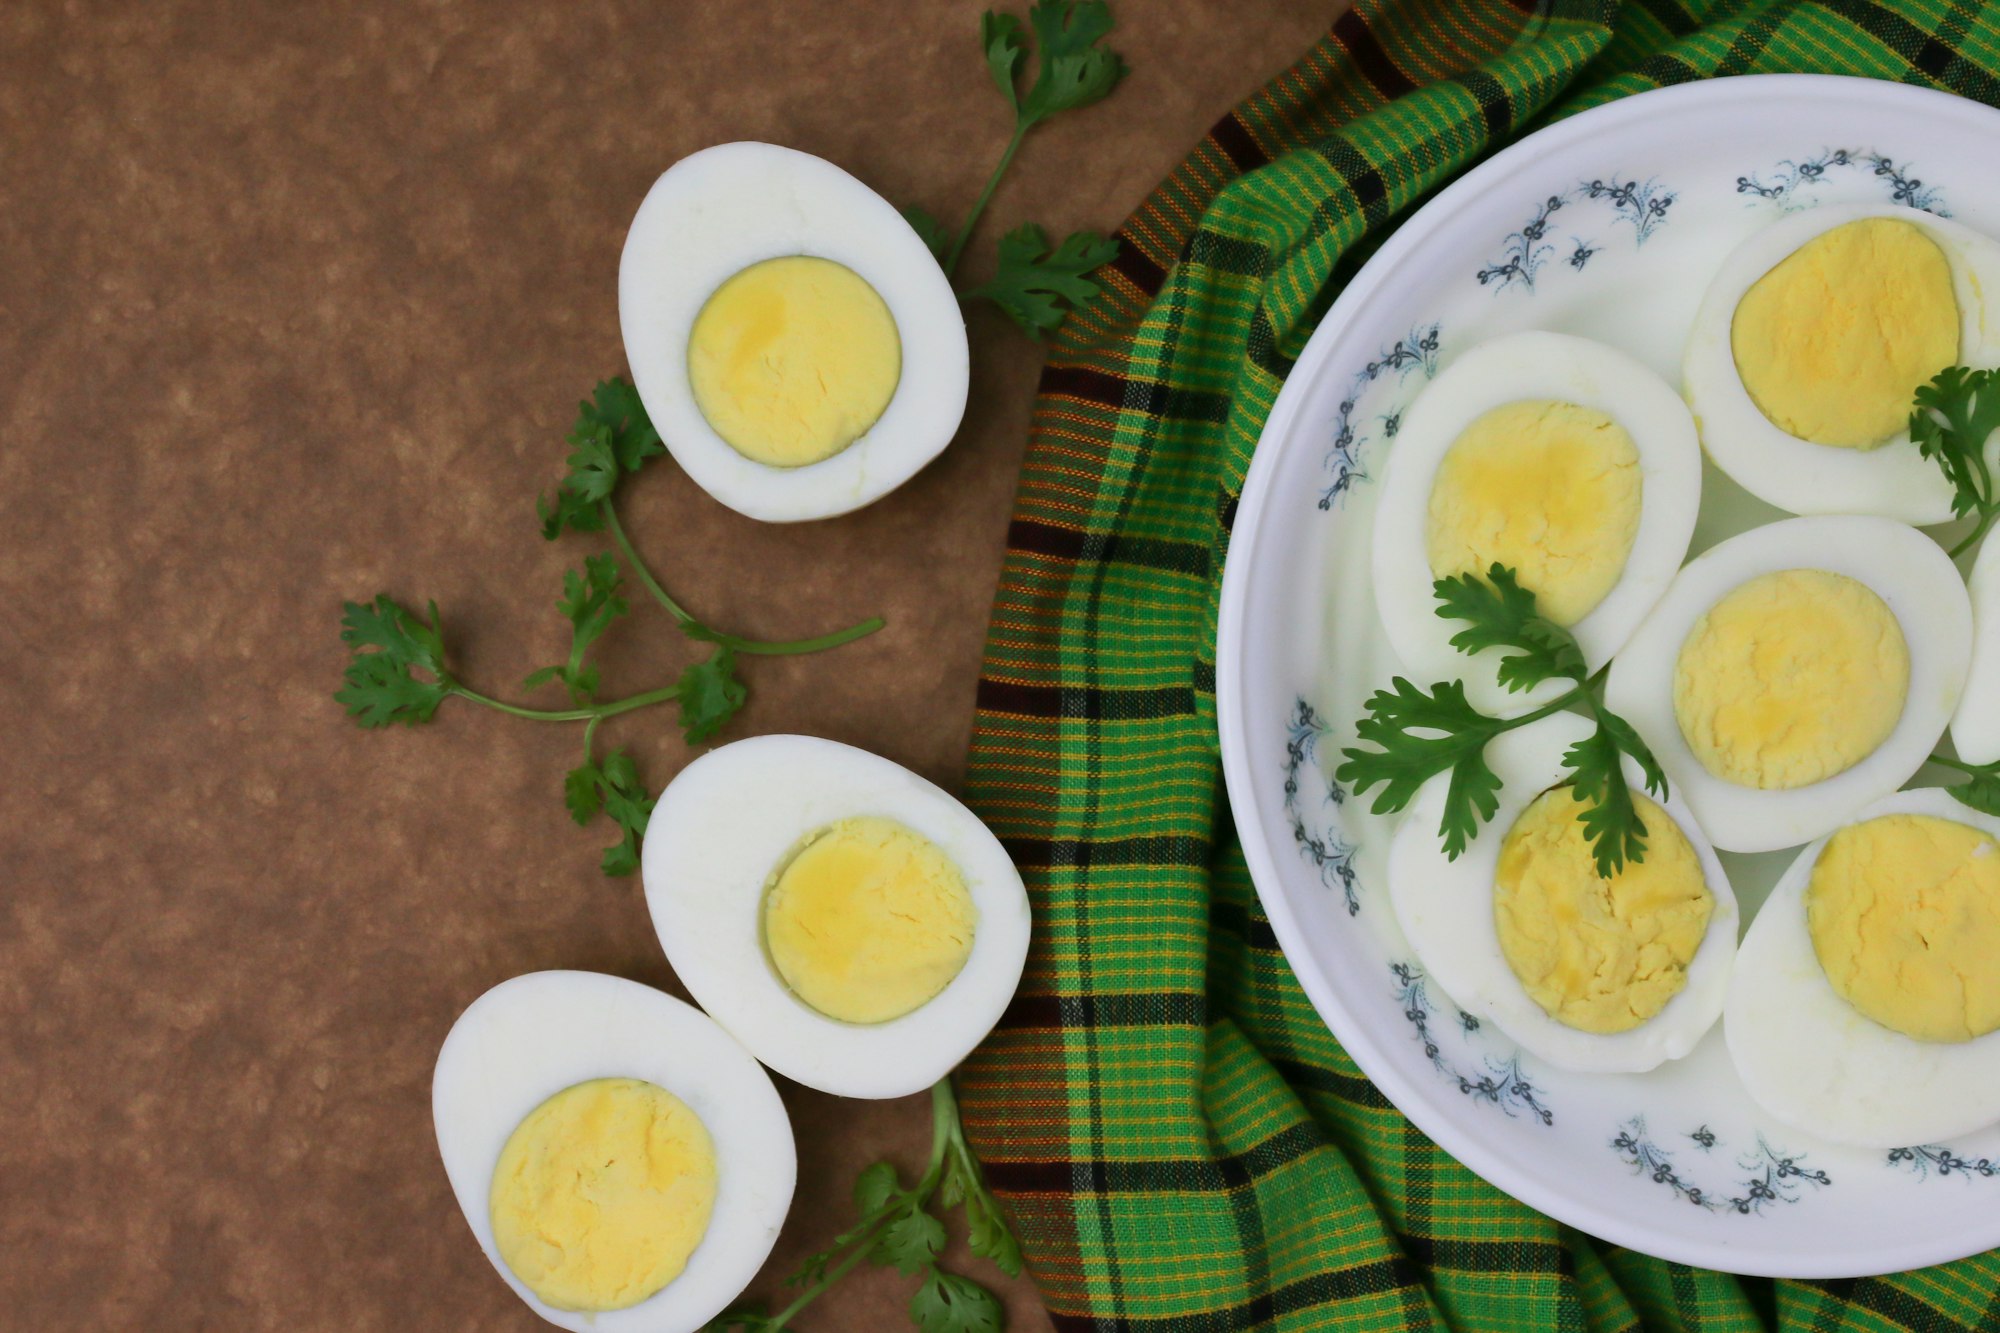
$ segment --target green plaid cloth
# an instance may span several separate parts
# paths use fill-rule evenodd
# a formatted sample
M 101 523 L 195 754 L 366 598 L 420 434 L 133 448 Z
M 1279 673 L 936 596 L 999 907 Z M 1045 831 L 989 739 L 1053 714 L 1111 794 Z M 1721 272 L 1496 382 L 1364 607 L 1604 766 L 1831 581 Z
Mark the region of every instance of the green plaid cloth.
M 1009 1201 L 1057 1329 L 1192 1333 L 1261 1329 L 2000 1330 L 2000 1253 L 1898 1277 L 1830 1282 L 1754 1282 L 1653 1260 L 1558 1226 L 1481 1182 L 1411 1127 L 1362 1076 L 1307 1004 L 1260 911 L 1222 803 L 1212 710 L 1216 598 L 1236 499 L 1261 426 L 1293 360 L 1358 259 L 1418 201 L 1496 146 L 1560 115 L 1647 88 L 1725 74 L 1801 71 L 1880 76 L 2000 102 L 2000 8 L 1923 0 L 1604 0 L 1373 0 L 1344 15 L 1304 58 L 1223 120 L 1127 222 L 1107 295 L 1068 324 L 1045 370 L 980 685 L 968 799 L 1009 846 L 1033 894 L 1038 933 L 1019 1000 L 962 1075 L 967 1124 L 997 1190 Z

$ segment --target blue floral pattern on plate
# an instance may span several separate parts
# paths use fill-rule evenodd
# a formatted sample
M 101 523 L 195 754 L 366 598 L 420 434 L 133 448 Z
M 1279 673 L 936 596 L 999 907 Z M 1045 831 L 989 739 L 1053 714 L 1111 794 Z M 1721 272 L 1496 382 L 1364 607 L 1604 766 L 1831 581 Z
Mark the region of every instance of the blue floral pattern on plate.
M 1608 178 L 1593 178 L 1561 193 L 1547 196 L 1524 226 L 1508 234 L 1500 246 L 1500 256 L 1480 268 L 1475 275 L 1479 284 L 1499 291 L 1517 287 L 1531 291 L 1543 266 L 1557 255 L 1561 248 L 1551 234 L 1556 213 L 1597 202 L 1609 207 L 1612 223 L 1630 227 L 1634 246 L 1642 246 L 1667 220 L 1678 193 L 1652 180 L 1622 180 L 1615 174 Z M 1562 262 L 1573 271 L 1582 272 L 1594 256 L 1603 251 L 1607 243 L 1603 235 L 1572 234 L 1567 238 L 1570 247 Z
M 1318 508 L 1327 511 L 1357 484 L 1370 478 L 1361 455 L 1376 428 L 1384 439 L 1395 438 L 1406 402 L 1370 420 L 1357 416 L 1358 408 L 1371 386 L 1388 379 L 1400 383 L 1419 370 L 1426 381 L 1436 374 L 1440 344 L 1440 325 L 1435 321 L 1415 327 L 1399 341 L 1383 348 L 1354 374 L 1334 418 L 1335 437 L 1324 464 L 1334 479 L 1319 495 Z
M 1649 1135 L 1644 1115 L 1635 1115 L 1624 1122 L 1609 1145 L 1634 1172 L 1668 1188 L 1676 1196 L 1706 1211 L 1760 1216 L 1772 1204 L 1795 1204 L 1810 1193 L 1834 1184 L 1829 1172 L 1806 1165 L 1806 1153 L 1791 1154 L 1775 1149 L 1759 1134 L 1753 1149 L 1736 1160 L 1743 1177 L 1720 1189 L 1702 1187 L 1677 1165 L 1673 1152 L 1659 1146 Z M 1705 1124 L 1686 1136 L 1708 1153 L 1720 1140 Z
M 1880 181 L 1891 202 L 1950 218 L 1941 189 L 1910 174 L 1908 167 L 1873 149 L 1839 148 L 1796 159 L 1785 159 L 1763 173 L 1755 172 L 1737 177 L 1736 192 L 1778 204 L 1788 212 L 1813 204 L 1815 190 L 1835 173 L 1857 172 Z

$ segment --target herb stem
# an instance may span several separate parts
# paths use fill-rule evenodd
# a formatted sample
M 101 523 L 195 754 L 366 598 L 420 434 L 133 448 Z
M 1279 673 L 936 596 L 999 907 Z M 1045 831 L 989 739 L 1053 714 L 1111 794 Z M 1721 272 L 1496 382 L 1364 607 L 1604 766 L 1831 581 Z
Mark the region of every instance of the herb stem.
M 1016 128 L 980 195 L 965 219 L 950 249 L 941 266 L 948 278 L 952 276 L 977 224 L 995 192 L 1000 181 L 1010 167 L 1032 123 L 1017 118 Z
M 849 1252 L 782 1310 L 769 1318 L 762 1333 L 781 1333 L 790 1321 L 828 1289 L 839 1282 L 868 1256 L 877 1236 L 894 1214 L 886 1214 L 877 1225 L 855 1239 Z
M 622 525 L 612 501 L 608 497 L 599 504 L 607 527 L 620 551 L 643 585 L 682 628 L 700 630 L 699 636 L 744 655 L 773 656 L 809 654 L 841 646 L 872 634 L 884 627 L 885 621 L 880 617 L 873 617 L 841 630 L 811 638 L 786 641 L 765 641 L 724 634 L 711 630 L 667 593 L 642 560 Z
M 1954 559 L 1977 544 L 2000 514 L 2000 506 L 1989 505 L 1982 507 L 1981 515 L 1974 529 L 1950 549 L 1949 554 Z
M 450 693 L 509 715 L 540 722 L 588 722 L 594 724 L 603 719 L 671 700 L 679 696 L 679 686 L 669 686 L 607 703 L 562 710 L 547 710 L 530 708 L 505 702 L 473 690 L 455 681 L 447 687 Z

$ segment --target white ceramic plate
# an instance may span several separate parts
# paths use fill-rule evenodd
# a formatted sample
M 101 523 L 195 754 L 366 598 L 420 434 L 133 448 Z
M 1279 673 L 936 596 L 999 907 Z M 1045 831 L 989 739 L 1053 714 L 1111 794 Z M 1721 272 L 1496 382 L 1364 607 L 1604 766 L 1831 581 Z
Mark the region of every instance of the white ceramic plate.
M 1330 780 L 1367 695 L 1398 669 L 1377 625 L 1368 569 L 1375 485 L 1401 413 L 1431 375 L 1464 349 L 1499 332 L 1542 327 L 1594 337 L 1637 356 L 1678 385 L 1681 348 L 1707 277 L 1734 243 L 1787 212 L 1839 203 L 1899 201 L 2000 236 L 2000 112 L 1945 95 L 1876 81 L 1767 75 L 1691 84 L 1619 101 L 1551 126 L 1468 173 L 1403 225 L 1349 285 L 1310 341 L 1272 410 L 1241 498 L 1222 590 L 1217 688 L 1222 754 L 1233 812 L 1265 912 L 1315 1008 L 1368 1076 L 1426 1134 L 1484 1178 L 1530 1205 L 1598 1237 L 1664 1258 L 1741 1273 L 1799 1277 L 1860 1276 L 1933 1264 L 2000 1246 L 2000 1131 L 1883 1153 L 1835 1147 L 1781 1127 L 1756 1110 L 1733 1072 L 1718 1026 L 1691 1056 L 1646 1075 L 1575 1075 L 1547 1069 L 1462 1013 L 1425 976 L 1392 919 L 1382 872 L 1390 826 Z M 1709 470 L 1695 549 L 1777 515 Z M 1792 852 L 1726 858 L 1748 922 Z

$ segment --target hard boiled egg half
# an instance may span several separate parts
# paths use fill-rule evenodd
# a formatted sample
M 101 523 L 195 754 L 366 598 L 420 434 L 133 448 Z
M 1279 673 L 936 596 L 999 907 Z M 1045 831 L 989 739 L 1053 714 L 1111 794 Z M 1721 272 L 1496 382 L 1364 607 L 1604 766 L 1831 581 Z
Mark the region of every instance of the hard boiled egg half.
M 1897 793 L 1864 809 L 1854 821 L 1805 848 L 1773 890 L 1742 944 L 1724 1018 L 1728 1047 L 1746 1088 L 1765 1111 L 1789 1125 L 1834 1141 L 1879 1149 L 1940 1142 L 2000 1120 L 2000 820 L 1970 810 L 1935 788 Z
M 1916 524 L 1937 524 L 1952 518 L 1952 488 L 1939 467 L 1921 457 L 1906 428 L 1917 389 L 1949 365 L 2000 365 L 2000 310 L 1990 309 L 1990 293 L 2000 292 L 2000 242 L 1924 211 L 1899 207 L 1829 207 L 1798 214 L 1754 234 L 1725 260 L 1707 287 L 1685 354 L 1684 387 L 1709 456 L 1747 491 L 1796 514 L 1872 513 Z
M 1570 684 L 1562 680 L 1512 695 L 1496 679 L 1497 649 L 1467 658 L 1449 642 L 1465 625 L 1438 617 L 1433 581 L 1466 573 L 1484 576 L 1496 562 L 1513 570 L 1545 616 L 1572 629 L 1592 669 L 1610 659 L 1668 585 L 1686 553 L 1699 503 L 1702 463 L 1693 425 L 1677 393 L 1639 362 L 1609 347 L 1569 335 L 1531 331 L 1488 340 L 1455 359 L 1406 412 L 1390 454 L 1375 520 L 1372 566 L 1377 606 L 1388 639 L 1408 670 L 1420 679 L 1463 679 L 1469 701 L 1485 712 L 1502 712 L 1545 702 Z
M 894 207 L 846 172 L 818 157 L 770 144 L 743 142 L 714 146 L 683 159 L 660 177 L 645 197 L 628 234 L 619 274 L 620 317 L 628 361 L 646 410 L 678 464 L 718 501 L 753 518 L 783 522 L 829 517 L 867 505 L 907 480 L 946 447 L 963 416 L 969 377 L 967 341 L 957 297 L 927 246 Z
M 776 735 L 743 740 L 711 751 L 681 770 L 657 801 L 644 844 L 642 874 L 654 925 L 675 972 L 705 1010 L 764 1063 L 798 1082 L 837 1095 L 883 1099 L 923 1090 L 948 1073 L 993 1027 L 1018 987 L 1029 941 L 1030 911 L 1020 875 L 992 832 L 952 796 L 897 764 L 854 747 L 808 736 Z
M 1862 807 L 1896 790 L 1921 767 L 1957 707 L 1967 674 L 1972 613 L 1963 582 L 1941 547 L 1915 528 L 1880 517 L 1825 516 L 1778 521 L 1726 540 L 1689 562 L 1611 667 L 1605 702 L 1636 728 L 1716 846 L 1732 852 L 1766 851 L 1795 845 L 1828 832 Z
M 486 992 L 459 1017 L 440 1051 L 433 1079 L 433 1122 L 448 1178 L 480 1246 L 509 1285 L 545 1320 L 580 1333 L 694 1333 L 741 1293 L 767 1258 L 790 1205 L 796 1177 L 795 1143 L 785 1109 L 767 1074 L 744 1048 L 701 1012 L 648 986 L 598 973 L 556 971 L 519 976 Z
M 1692 1050 L 1721 1013 L 1737 936 L 1737 904 L 1723 868 L 1689 812 L 1673 797 L 1659 804 L 1642 794 L 1640 774 L 1627 760 L 1627 775 L 1645 831 L 1645 855 L 1608 879 L 1598 874 L 1580 819 L 1581 802 L 1563 782 L 1565 750 L 1590 735 L 1591 723 L 1562 712 L 1500 736 L 1486 750 L 1487 761 L 1502 783 L 1494 819 L 1457 860 L 1446 859 L 1437 831 L 1451 776 L 1436 777 L 1420 790 L 1391 844 L 1387 878 L 1395 914 L 1424 968 L 1461 1009 L 1496 1025 L 1524 1049 L 1561 1069 L 1589 1072 L 1644 1072 Z

